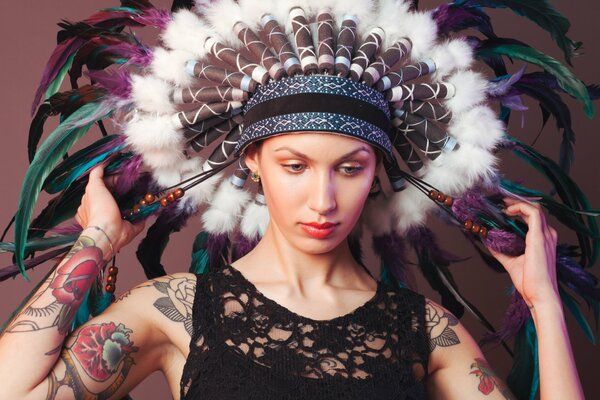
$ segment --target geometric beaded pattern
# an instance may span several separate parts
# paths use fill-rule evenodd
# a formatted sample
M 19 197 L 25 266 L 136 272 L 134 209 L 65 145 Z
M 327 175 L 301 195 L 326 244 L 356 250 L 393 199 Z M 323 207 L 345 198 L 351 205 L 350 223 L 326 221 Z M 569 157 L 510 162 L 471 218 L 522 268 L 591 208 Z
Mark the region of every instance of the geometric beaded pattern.
M 323 112 L 302 112 L 304 113 L 285 114 L 263 119 L 248 126 L 244 127 L 242 135 L 237 145 L 235 152 L 237 154 L 245 147 L 247 143 L 273 136 L 277 134 L 284 133 L 306 131 L 318 131 L 335 132 L 356 138 L 374 145 L 382 150 L 387 154 L 391 154 L 392 147 L 388 133 L 384 131 L 380 128 L 368 122 L 358 118 L 346 115 Z

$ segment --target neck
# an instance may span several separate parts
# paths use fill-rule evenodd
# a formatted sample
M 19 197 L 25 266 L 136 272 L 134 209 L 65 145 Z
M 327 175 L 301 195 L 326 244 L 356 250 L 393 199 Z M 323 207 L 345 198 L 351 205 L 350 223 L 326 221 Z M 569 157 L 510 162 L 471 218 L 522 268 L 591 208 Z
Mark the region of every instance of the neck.
M 245 270 L 261 281 L 278 282 L 284 282 L 299 293 L 304 293 L 311 288 L 317 288 L 325 286 L 370 288 L 373 284 L 373 280 L 352 255 L 346 240 L 342 241 L 337 247 L 328 252 L 316 254 L 308 253 L 292 246 L 274 225 L 270 224 L 264 236 L 257 246 L 244 258 Z M 269 260 L 268 264 L 263 260 Z

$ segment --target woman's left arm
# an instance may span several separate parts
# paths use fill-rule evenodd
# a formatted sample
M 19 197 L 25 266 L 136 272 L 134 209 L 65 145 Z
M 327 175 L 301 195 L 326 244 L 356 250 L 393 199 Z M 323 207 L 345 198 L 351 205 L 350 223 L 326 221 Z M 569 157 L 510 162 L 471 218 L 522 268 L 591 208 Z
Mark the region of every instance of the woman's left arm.
M 516 257 L 507 256 L 490 250 L 508 272 L 515 287 L 530 308 L 537 333 L 540 376 L 540 392 L 542 400 L 561 399 L 580 399 L 584 398 L 573 356 L 558 290 L 556 275 L 556 255 L 557 233 L 552 227 L 548 226 L 540 206 L 523 202 L 507 199 L 506 215 L 520 217 L 528 224 L 525 253 Z M 430 377 L 428 384 L 430 398 L 458 399 L 469 398 L 494 399 L 514 399 L 504 382 L 490 368 L 475 341 L 458 320 L 442 307 L 427 300 L 425 318 L 431 351 L 429 367 Z
M 538 349 L 541 399 L 580 399 L 584 398 L 573 355 L 558 289 L 556 274 L 556 257 L 557 231 L 549 226 L 540 206 L 510 199 L 505 199 L 507 206 L 505 213 L 510 216 L 520 217 L 528 224 L 528 231 L 525 240 L 525 253 L 516 257 L 509 256 L 491 251 L 493 255 L 500 261 L 509 274 L 515 287 L 530 308 L 538 339 Z

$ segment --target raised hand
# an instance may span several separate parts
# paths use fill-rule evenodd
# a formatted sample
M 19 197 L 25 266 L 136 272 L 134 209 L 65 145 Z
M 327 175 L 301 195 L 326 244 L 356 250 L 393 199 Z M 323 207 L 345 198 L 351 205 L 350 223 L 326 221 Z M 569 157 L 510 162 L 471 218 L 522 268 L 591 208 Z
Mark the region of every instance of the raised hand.
M 139 233 L 144 229 L 144 222 L 134 224 L 122 219 L 120 210 L 103 177 L 104 169 L 101 164 L 92 170 L 89 175 L 89 180 L 76 215 L 75 219 L 84 229 L 91 226 L 96 226 L 105 232 L 112 244 L 114 251 L 116 252 L 128 243 Z
M 547 302 L 556 302 L 559 297 L 556 274 L 556 257 L 557 231 L 547 224 L 545 216 L 539 204 L 532 204 L 507 198 L 504 200 L 507 205 L 505 212 L 508 216 L 517 216 L 522 218 L 528 226 L 528 230 L 525 240 L 525 253 L 519 256 L 513 257 L 490 250 L 492 254 L 496 257 L 508 272 L 516 289 L 530 307 Z

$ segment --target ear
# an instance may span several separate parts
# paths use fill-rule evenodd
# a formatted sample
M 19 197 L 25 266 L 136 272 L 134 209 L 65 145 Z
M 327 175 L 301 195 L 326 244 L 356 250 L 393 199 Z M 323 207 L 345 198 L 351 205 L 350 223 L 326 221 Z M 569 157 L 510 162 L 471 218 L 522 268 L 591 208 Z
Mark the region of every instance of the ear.
M 254 143 L 249 144 L 244 152 L 245 156 L 245 162 L 247 166 L 250 170 L 254 172 L 258 172 L 259 168 L 259 158 L 260 154 L 259 147 Z

